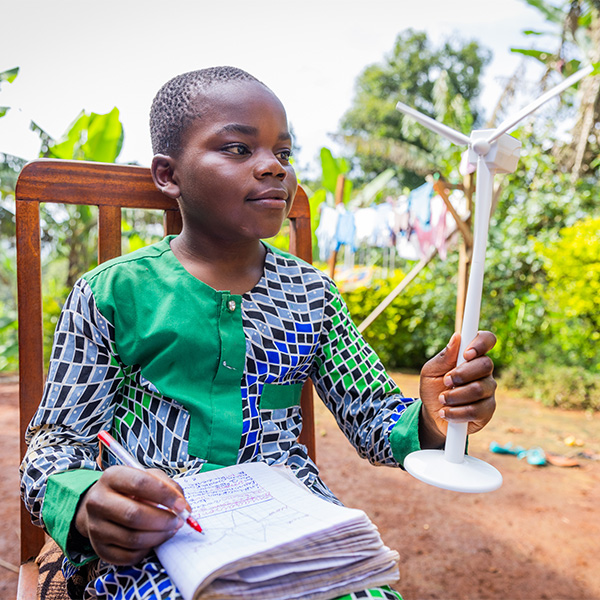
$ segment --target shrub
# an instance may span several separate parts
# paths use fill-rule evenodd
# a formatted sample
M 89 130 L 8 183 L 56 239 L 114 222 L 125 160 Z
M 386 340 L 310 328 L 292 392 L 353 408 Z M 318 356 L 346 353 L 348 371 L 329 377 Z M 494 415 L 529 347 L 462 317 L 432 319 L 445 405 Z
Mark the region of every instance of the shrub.
M 585 410 L 600 411 L 600 375 L 592 373 L 579 366 L 565 366 L 546 361 L 541 361 L 538 355 L 534 353 L 528 353 L 519 356 L 511 365 L 502 371 L 500 381 L 504 386 L 517 388 L 524 394 L 540 402 L 546 406 Z
M 363 333 L 364 337 L 377 353 L 387 368 L 401 368 L 420 369 L 426 360 L 445 346 L 454 329 L 454 305 L 452 300 L 447 300 L 435 284 L 439 280 L 426 270 L 400 295 L 385 310 Z M 375 280 L 366 288 L 357 289 L 343 294 L 354 322 L 358 325 L 377 307 L 400 282 L 405 275 L 400 271 L 396 271 L 395 275 L 388 279 Z
M 598 299 L 600 295 L 600 218 L 587 218 L 561 230 L 558 240 L 546 245 L 536 244 L 536 250 L 543 259 L 547 280 L 543 295 L 547 307 L 546 312 L 549 344 L 555 348 L 560 357 L 560 363 L 573 366 L 583 366 L 593 372 L 600 373 L 600 313 L 598 309 Z

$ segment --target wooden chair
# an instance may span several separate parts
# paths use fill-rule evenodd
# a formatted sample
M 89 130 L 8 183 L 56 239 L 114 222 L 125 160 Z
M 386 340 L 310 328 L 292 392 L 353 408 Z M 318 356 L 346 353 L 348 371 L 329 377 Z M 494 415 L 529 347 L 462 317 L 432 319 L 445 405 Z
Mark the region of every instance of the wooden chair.
M 19 355 L 20 457 L 26 452 L 25 432 L 42 396 L 44 380 L 42 321 L 41 257 L 39 205 L 44 202 L 63 204 L 89 205 L 98 206 L 98 261 L 102 262 L 121 255 L 121 208 L 164 210 L 164 235 L 178 233 L 182 227 L 181 217 L 176 202 L 166 197 L 155 188 L 148 168 L 87 162 L 40 159 L 25 165 L 19 177 L 16 189 L 16 216 L 19 336 Z M 44 531 L 33 525 L 28 512 L 22 504 L 20 518 L 21 548 L 21 567 L 19 579 L 18 598 L 23 600 L 36 597 L 38 570 L 33 558 L 37 556 L 45 540 Z M 308 199 L 303 189 L 299 187 L 290 216 L 290 251 L 307 262 L 312 262 L 311 226 Z M 308 383 L 303 390 L 301 401 L 303 417 L 302 443 L 306 444 L 313 459 L 315 455 L 314 415 L 312 401 L 312 387 Z

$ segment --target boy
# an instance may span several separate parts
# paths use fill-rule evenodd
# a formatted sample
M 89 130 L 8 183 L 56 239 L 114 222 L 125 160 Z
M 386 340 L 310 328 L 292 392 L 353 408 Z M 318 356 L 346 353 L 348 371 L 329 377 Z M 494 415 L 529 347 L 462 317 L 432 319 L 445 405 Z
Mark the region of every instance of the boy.
M 173 477 L 245 461 L 285 464 L 315 493 L 337 503 L 297 439 L 302 426 L 298 392 L 308 376 L 358 452 L 375 464 L 398 466 L 412 449 L 442 446 L 447 420 L 468 421 L 471 434 L 487 424 L 494 410 L 493 364 L 486 354 L 496 341 L 492 334 L 481 331 L 465 353 L 467 361 L 456 369 L 459 338 L 454 335 L 447 348 L 425 365 L 421 379 L 421 400 L 404 398 L 353 325 L 335 285 L 319 271 L 260 242 L 276 234 L 289 211 L 298 183 L 289 161 L 292 142 L 283 105 L 266 86 L 244 71 L 225 66 L 177 76 L 160 89 L 151 109 L 152 175 L 159 190 L 179 202 L 183 219 L 182 234 L 97 267 L 76 283 L 60 317 L 44 397 L 28 431 L 29 449 L 23 464 L 22 495 L 37 523 L 43 524 L 67 556 L 67 576 L 78 566 L 87 565 L 84 598 L 180 598 L 151 549 L 172 536 L 183 523 L 178 517 L 154 506 L 160 504 L 179 512 L 187 504 Z M 98 471 L 96 435 L 102 428 L 110 431 L 149 471 L 136 471 L 120 465 Z M 389 589 L 378 591 L 379 597 L 399 598 Z

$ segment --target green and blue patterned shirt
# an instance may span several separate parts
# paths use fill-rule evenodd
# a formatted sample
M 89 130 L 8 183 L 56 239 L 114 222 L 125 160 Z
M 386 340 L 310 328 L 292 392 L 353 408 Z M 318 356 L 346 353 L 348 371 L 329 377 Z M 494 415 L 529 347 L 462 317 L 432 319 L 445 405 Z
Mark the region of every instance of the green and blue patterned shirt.
M 263 276 L 253 289 L 242 296 L 215 290 L 189 274 L 171 252 L 169 236 L 157 244 L 100 265 L 77 282 L 66 303 L 58 323 L 44 396 L 27 434 L 29 448 L 22 466 L 22 495 L 36 523 L 45 527 L 75 565 L 95 558 L 91 550 L 70 547 L 69 532 L 80 497 L 99 476 L 97 433 L 106 429 L 148 468 L 159 468 L 174 477 L 251 460 L 287 464 L 312 491 L 336 502 L 298 438 L 302 425 L 299 390 L 310 377 L 318 393 L 360 455 L 377 464 L 399 466 L 409 452 L 419 449 L 418 424 L 420 401 L 403 397 L 355 326 L 336 287 L 324 273 L 294 257 L 268 247 Z M 119 568 L 106 564 L 103 570 L 114 578 Z M 99 462 L 105 467 L 114 461 L 107 453 Z

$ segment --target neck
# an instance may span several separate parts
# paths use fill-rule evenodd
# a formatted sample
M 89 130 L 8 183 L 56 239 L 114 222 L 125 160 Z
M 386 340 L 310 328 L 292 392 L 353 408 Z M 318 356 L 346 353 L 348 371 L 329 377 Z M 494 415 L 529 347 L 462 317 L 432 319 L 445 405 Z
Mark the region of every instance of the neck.
M 233 243 L 222 240 L 216 243 L 187 235 L 184 228 L 181 234 L 171 242 L 171 248 L 175 256 L 186 270 L 192 275 L 217 290 L 228 290 L 235 294 L 242 294 L 248 292 L 258 283 L 263 273 L 266 250 L 263 244 L 258 240 Z

